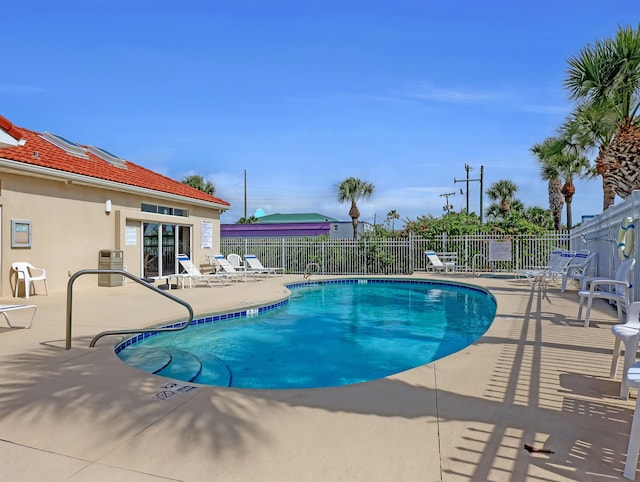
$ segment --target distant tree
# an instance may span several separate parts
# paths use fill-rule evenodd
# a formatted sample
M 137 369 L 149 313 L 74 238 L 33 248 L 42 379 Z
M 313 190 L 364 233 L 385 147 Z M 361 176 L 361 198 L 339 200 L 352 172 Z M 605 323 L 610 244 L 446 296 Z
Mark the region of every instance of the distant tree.
M 391 210 L 388 214 L 387 212 L 386 222 L 390 222 L 391 224 L 391 232 L 395 231 L 394 226 L 394 222 L 396 219 L 400 219 L 400 215 L 398 214 L 396 210 Z
M 507 217 L 515 200 L 516 202 L 515 194 L 519 187 L 513 182 L 507 179 L 503 179 L 495 182 L 490 186 L 486 193 L 490 200 L 495 202 L 495 206 L 490 205 L 486 214 L 496 216 L 498 211 L 503 218 Z
M 350 177 L 340 183 L 337 187 L 338 198 L 339 202 L 351 202 L 351 207 L 349 211 L 349 216 L 351 217 L 353 226 L 353 239 L 357 239 L 358 220 L 360 216 L 360 212 L 357 206 L 357 200 L 369 198 L 373 193 L 375 187 L 371 183 L 352 177 Z
M 247 218 L 243 217 L 238 220 L 236 224 L 252 224 L 259 223 L 259 219 L 254 215 L 251 215 L 253 216 Z
M 210 180 L 206 180 L 200 175 L 189 175 L 182 180 L 182 183 L 211 195 L 215 194 L 215 186 Z
M 559 231 L 561 227 L 562 210 L 564 205 L 564 196 L 562 192 L 563 185 L 558 164 L 555 158 L 555 150 L 554 145 L 557 138 L 548 138 L 541 143 L 536 144 L 531 148 L 531 152 L 535 155 L 540 168 L 540 175 L 542 179 L 548 181 L 548 195 L 549 205 L 553 218 L 555 230 Z
M 539 226 L 544 229 L 551 230 L 555 229 L 555 222 L 554 217 L 550 209 L 544 209 L 540 207 L 536 206 L 532 206 L 525 209 L 523 213 L 523 218 L 528 222 L 535 225 Z M 560 230 L 559 226 L 556 230 Z

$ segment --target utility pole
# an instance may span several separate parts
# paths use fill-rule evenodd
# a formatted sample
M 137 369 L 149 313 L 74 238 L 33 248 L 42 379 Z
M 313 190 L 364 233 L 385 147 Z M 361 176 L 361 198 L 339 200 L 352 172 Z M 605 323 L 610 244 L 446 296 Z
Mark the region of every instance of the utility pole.
M 246 169 L 244 169 L 244 218 L 246 221 L 247 217 L 247 186 L 246 173 Z
M 470 179 L 469 174 L 472 169 L 468 164 L 465 164 L 466 178 L 461 180 L 455 179 L 454 177 L 454 183 L 461 182 L 466 182 L 466 210 L 469 215 L 469 182 L 480 182 L 480 212 L 479 216 L 481 225 L 483 222 L 483 182 L 484 166 L 480 166 L 480 177 L 477 179 Z
M 444 207 L 443 205 L 443 210 L 447 211 L 448 214 L 452 208 L 453 210 L 453 206 L 449 204 L 449 197 L 451 196 L 455 196 L 455 192 L 451 192 L 453 193 L 446 193 L 440 194 L 440 197 L 445 197 L 446 201 L 446 203 Z

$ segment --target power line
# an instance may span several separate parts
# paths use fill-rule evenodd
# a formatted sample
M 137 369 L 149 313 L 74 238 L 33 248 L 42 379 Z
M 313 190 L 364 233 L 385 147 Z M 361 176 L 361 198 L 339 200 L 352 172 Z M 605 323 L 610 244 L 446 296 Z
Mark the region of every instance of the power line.
M 453 206 L 449 204 L 449 197 L 455 196 L 456 193 L 454 192 L 450 192 L 452 193 L 446 193 L 440 194 L 440 197 L 445 197 L 446 201 L 446 203 L 444 207 L 443 205 L 443 210 L 447 211 L 448 214 L 453 208 Z
M 466 210 L 469 215 L 469 182 L 480 182 L 480 222 L 482 225 L 483 219 L 483 184 L 484 170 L 484 166 L 480 166 L 480 177 L 477 179 L 469 179 L 469 172 L 473 169 L 467 164 L 465 164 L 466 178 L 462 180 L 458 180 L 454 178 L 454 183 L 461 182 L 466 182 Z

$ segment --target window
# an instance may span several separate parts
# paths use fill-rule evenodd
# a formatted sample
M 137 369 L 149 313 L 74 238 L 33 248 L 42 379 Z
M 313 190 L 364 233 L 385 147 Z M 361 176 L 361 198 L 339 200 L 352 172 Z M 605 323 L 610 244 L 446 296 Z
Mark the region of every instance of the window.
M 188 210 L 184 209 L 149 204 L 143 203 L 141 205 L 141 211 L 144 212 L 184 217 L 188 217 Z
M 32 244 L 32 225 L 31 221 L 21 220 L 11 220 L 11 246 L 15 248 L 30 248 Z

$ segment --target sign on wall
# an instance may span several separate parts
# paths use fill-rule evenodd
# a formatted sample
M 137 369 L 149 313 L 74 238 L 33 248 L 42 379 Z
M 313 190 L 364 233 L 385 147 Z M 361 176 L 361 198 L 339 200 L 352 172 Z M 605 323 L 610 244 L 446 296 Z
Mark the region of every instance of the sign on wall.
M 213 234 L 212 221 L 201 221 L 201 248 L 203 249 L 212 248 Z
M 127 225 L 126 228 L 126 235 L 125 244 L 131 246 L 135 246 L 137 243 L 137 227 L 135 226 L 131 226 Z
M 489 261 L 512 261 L 512 244 L 510 240 L 499 241 L 495 241 L 491 240 L 489 243 Z

